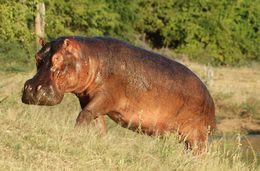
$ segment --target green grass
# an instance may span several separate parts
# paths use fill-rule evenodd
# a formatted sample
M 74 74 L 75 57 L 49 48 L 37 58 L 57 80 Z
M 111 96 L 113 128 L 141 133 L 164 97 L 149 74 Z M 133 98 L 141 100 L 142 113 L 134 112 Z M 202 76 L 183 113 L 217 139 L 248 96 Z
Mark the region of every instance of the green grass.
M 214 140 L 202 154 L 195 156 L 190 152 L 184 151 L 184 145 L 178 142 L 178 138 L 174 134 L 163 137 L 153 136 L 152 137 L 136 133 L 120 127 L 107 118 L 108 131 L 107 135 L 101 136 L 98 127 L 93 126 L 78 128 L 74 128 L 75 120 L 80 110 L 80 106 L 75 96 L 70 95 L 66 95 L 61 104 L 52 107 L 32 106 L 22 104 L 20 100 L 22 87 L 25 80 L 31 77 L 34 73 L 12 73 L 0 72 L 0 159 L 0 166 L 1 170 L 112 170 L 138 170 L 142 171 L 145 170 L 190 170 L 194 171 L 213 170 L 260 170 L 260 166 L 257 166 L 255 157 L 249 160 L 244 159 L 239 140 L 232 139 L 236 143 L 231 144 L 224 139 Z M 249 110 L 254 110 L 249 107 Z

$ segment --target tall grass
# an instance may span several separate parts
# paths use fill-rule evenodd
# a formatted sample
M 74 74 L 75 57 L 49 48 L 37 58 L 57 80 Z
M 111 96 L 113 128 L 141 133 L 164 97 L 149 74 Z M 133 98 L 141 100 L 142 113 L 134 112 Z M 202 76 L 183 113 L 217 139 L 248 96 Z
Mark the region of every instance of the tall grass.
M 112 170 L 141 170 L 187 170 L 198 171 L 209 170 L 215 171 L 226 170 L 258 170 L 260 167 L 256 165 L 256 161 L 245 162 L 242 158 L 242 153 L 239 145 L 229 148 L 218 141 L 213 141 L 202 154 L 195 156 L 190 152 L 184 151 L 184 145 L 178 142 L 178 138 L 174 135 L 168 135 L 164 137 L 150 136 L 134 133 L 115 124 L 107 118 L 108 131 L 107 135 L 101 136 L 98 127 L 94 126 L 75 128 L 74 126 L 76 118 L 80 109 L 79 103 L 75 97 L 71 95 L 66 95 L 61 104 L 53 107 L 31 106 L 22 104 L 20 100 L 22 87 L 25 80 L 34 74 L 33 73 L 17 74 L 12 74 L 0 73 L 0 166 L 1 170 Z

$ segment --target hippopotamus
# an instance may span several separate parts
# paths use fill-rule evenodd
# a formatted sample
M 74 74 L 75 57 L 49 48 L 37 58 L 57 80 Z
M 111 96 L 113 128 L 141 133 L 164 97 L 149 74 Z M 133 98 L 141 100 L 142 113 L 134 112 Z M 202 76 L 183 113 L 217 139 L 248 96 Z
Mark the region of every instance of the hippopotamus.
M 203 82 L 189 69 L 185 66 L 176 61 L 164 56 L 132 45 L 126 42 L 116 39 L 108 37 L 86 37 L 72 36 L 70 37 L 61 37 L 46 43 L 42 41 L 42 48 L 35 54 L 37 71 L 34 77 L 26 81 L 23 89 L 22 102 L 26 104 L 43 105 L 55 105 L 61 102 L 65 93 L 73 93 L 78 97 L 82 110 L 79 114 L 76 120 L 76 126 L 87 124 L 98 118 L 104 127 L 104 116 L 106 115 L 114 121 L 123 127 L 150 135 L 162 135 L 176 131 L 187 146 L 191 147 L 195 144 L 203 144 L 206 140 L 208 135 L 215 127 L 215 111 L 213 99 Z

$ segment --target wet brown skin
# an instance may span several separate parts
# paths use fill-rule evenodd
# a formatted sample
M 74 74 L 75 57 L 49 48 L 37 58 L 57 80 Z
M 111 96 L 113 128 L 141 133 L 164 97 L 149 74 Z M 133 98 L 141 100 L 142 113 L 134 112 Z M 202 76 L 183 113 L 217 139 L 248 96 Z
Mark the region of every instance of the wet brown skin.
M 96 118 L 101 118 L 104 132 L 105 124 L 103 118 L 105 114 L 110 118 L 124 127 L 134 130 L 140 130 L 145 133 L 151 135 L 177 131 L 184 138 L 187 145 L 192 146 L 195 142 L 201 146 L 205 141 L 208 134 L 215 126 L 215 114 L 214 103 L 206 87 L 198 77 L 184 65 L 160 55 L 131 45 L 113 38 L 103 37 L 85 38 L 87 37 L 61 37 L 43 45 L 42 49 L 36 54 L 37 73 L 32 79 L 28 80 L 25 84 L 22 98 L 22 102 L 27 104 L 48 105 L 54 105 L 60 103 L 63 97 L 64 93 L 74 93 L 79 99 L 82 109 L 77 118 L 76 125 L 80 125 L 84 123 L 88 124 Z

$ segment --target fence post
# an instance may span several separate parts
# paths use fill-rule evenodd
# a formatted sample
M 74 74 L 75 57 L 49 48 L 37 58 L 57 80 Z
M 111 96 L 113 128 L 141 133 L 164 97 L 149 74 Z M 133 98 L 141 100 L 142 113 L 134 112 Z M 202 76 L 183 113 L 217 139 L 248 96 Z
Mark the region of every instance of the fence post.
M 44 28 L 45 26 L 45 7 L 44 3 L 38 3 L 37 6 L 35 21 L 35 25 L 36 41 L 36 46 L 38 51 L 41 47 L 40 42 L 39 44 L 39 39 L 42 38 L 44 38 L 45 34 Z
M 213 81 L 214 74 L 213 69 L 213 67 L 209 64 L 206 66 L 204 66 L 205 76 L 206 74 L 206 81 L 205 79 L 206 84 L 210 87 L 214 84 Z

